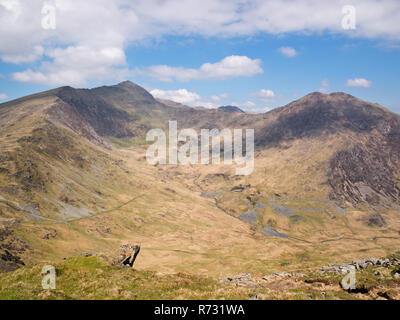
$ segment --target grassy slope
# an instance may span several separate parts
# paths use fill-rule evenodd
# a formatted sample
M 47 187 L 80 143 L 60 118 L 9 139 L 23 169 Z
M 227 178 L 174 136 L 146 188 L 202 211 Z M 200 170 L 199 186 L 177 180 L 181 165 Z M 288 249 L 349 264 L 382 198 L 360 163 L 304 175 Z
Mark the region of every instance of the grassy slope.
M 73 257 L 55 265 L 56 269 L 56 290 L 44 290 L 41 285 L 41 271 L 45 264 L 23 268 L 8 274 L 0 274 L 0 299 L 139 299 L 249 299 L 257 294 L 259 299 L 372 299 L 382 296 L 393 299 L 400 298 L 400 281 L 393 280 L 392 275 L 394 270 L 379 270 L 379 277 L 376 272 L 379 268 L 371 268 L 357 273 L 357 289 L 362 290 L 368 290 L 369 294 L 348 293 L 339 288 L 339 282 L 343 276 L 321 275 L 310 273 L 302 277 L 293 279 L 279 279 L 272 281 L 261 281 L 254 287 L 239 287 L 219 282 L 214 279 L 202 276 L 179 273 L 171 275 L 163 275 L 155 272 L 141 271 L 110 266 L 98 257 Z

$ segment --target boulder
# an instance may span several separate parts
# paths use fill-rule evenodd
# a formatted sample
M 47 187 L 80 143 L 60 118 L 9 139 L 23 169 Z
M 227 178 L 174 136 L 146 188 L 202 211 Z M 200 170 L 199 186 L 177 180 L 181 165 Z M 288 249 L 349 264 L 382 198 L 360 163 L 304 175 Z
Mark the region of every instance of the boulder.
M 140 251 L 141 247 L 140 245 L 136 245 L 126 244 L 120 246 L 120 254 L 118 258 L 114 259 L 113 264 L 116 265 L 123 267 L 128 267 L 132 268 L 135 261 Z

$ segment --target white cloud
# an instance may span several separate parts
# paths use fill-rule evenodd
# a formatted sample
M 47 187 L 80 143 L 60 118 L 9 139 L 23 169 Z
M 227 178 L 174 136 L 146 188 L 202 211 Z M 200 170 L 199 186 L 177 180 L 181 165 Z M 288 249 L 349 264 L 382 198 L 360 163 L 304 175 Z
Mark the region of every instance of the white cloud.
M 279 50 L 279 52 L 286 56 L 290 58 L 295 57 L 297 54 L 297 52 L 294 48 L 290 47 L 280 47 Z
M 200 73 L 200 77 L 206 79 L 211 78 L 222 79 L 234 77 L 250 76 L 264 72 L 260 66 L 262 60 L 256 59 L 251 59 L 246 56 L 236 56 L 234 55 L 226 57 L 220 61 L 215 63 L 206 63 L 201 66 L 199 71 Z
M 363 78 L 354 78 L 356 79 L 351 79 L 347 80 L 347 86 L 354 87 L 362 87 L 367 88 L 371 87 L 372 84 L 371 81 L 367 80 Z
M 43 53 L 44 53 L 44 49 L 42 46 L 38 45 L 34 46 L 32 52 L 25 52 L 18 54 L 4 54 L 1 59 L 5 62 L 17 64 L 24 63 L 32 62 L 37 60 L 42 57 Z
M 257 107 L 253 108 L 248 108 L 245 110 L 243 111 L 246 111 L 248 113 L 265 113 L 273 109 L 269 108 L 271 107 Z
M 264 33 L 278 35 L 291 33 L 318 34 L 324 32 L 352 37 L 373 38 L 387 41 L 400 40 L 400 2 L 396 0 L 353 0 L 352 4 L 357 10 L 357 28 L 353 30 L 344 30 L 341 25 L 343 1 L 292 0 L 289 6 L 286 0 L 267 1 L 261 0 L 248 1 L 242 0 L 227 1 L 223 0 L 164 0 L 113 0 L 80 1 L 76 0 L 54 0 L 50 2 L 56 5 L 56 20 L 57 26 L 55 30 L 44 30 L 41 26 L 43 1 L 15 0 L 0 0 L 0 60 L 12 63 L 29 63 L 33 61 L 42 61 L 39 67 L 29 64 L 24 73 L 15 78 L 49 84 L 82 84 L 89 80 L 119 77 L 128 71 L 120 69 L 119 59 L 109 58 L 103 67 L 99 61 L 95 67 L 89 59 L 84 59 L 78 64 L 74 66 L 74 54 L 82 48 L 104 57 L 102 51 L 111 48 L 123 53 L 131 44 L 137 44 L 141 41 L 156 40 L 168 35 L 189 36 L 204 36 L 231 37 Z M 155 70 L 156 74 L 165 75 L 164 79 L 196 79 L 200 77 L 220 79 L 235 76 L 243 76 L 241 71 L 238 75 L 225 65 L 205 64 L 203 69 L 190 69 L 159 66 Z M 62 51 L 55 56 L 50 54 L 57 49 Z M 260 66 L 254 65 L 256 74 Z M 64 59 L 65 64 L 59 62 Z
M 238 107 L 244 111 L 248 112 L 252 112 L 252 110 L 258 110 L 255 103 L 251 101 L 247 101 L 242 103 L 238 103 L 234 101 L 232 101 L 229 105 Z
M 273 102 L 275 97 L 275 92 L 269 89 L 262 89 L 250 95 L 250 96 L 258 98 L 261 102 Z
M 3 93 L 0 93 L 0 101 L 3 100 L 7 100 L 8 98 L 7 94 Z
M 255 97 L 259 100 L 260 104 L 271 103 L 275 102 L 274 101 L 276 96 L 274 91 L 270 89 L 262 89 L 254 93 L 250 94 L 250 96 Z M 271 108 L 267 106 L 261 107 L 258 105 L 255 104 L 251 105 L 243 106 L 244 110 L 249 113 L 262 113 L 267 112 L 271 110 Z
M 200 106 L 202 107 L 211 109 L 219 107 L 219 105 L 211 101 L 198 101 L 198 102 L 193 105 L 196 106 Z
M 267 112 L 271 110 L 271 108 L 267 107 L 268 106 L 262 107 L 258 106 L 258 105 L 251 101 L 249 101 L 242 103 L 238 103 L 234 101 L 230 103 L 230 105 L 238 107 L 247 113 L 262 113 Z
M 260 89 L 256 94 L 256 96 L 262 100 L 269 100 L 274 98 L 275 97 L 275 93 L 272 90 L 268 89 Z
M 139 70 L 140 73 L 145 74 L 162 81 L 171 81 L 173 80 L 184 81 L 204 79 L 224 79 L 238 77 L 247 77 L 264 72 L 260 65 L 261 65 L 261 60 L 257 59 L 252 59 L 246 56 L 229 56 L 216 63 L 204 63 L 199 69 L 195 69 L 179 67 L 174 67 L 163 65 L 151 66 L 143 70 Z
M 242 104 L 240 104 L 240 108 L 241 107 L 246 109 L 255 107 L 256 105 L 255 103 L 251 101 L 248 101 Z
M 170 90 L 166 91 L 158 89 L 155 89 L 150 91 L 150 92 L 154 97 L 163 99 L 172 100 L 172 101 L 184 104 L 193 104 L 201 98 L 197 93 L 191 92 L 185 89 L 174 90 Z
M 319 92 L 324 93 L 325 93 L 325 94 L 329 92 L 329 81 L 327 79 L 323 79 L 325 80 L 322 80 L 320 87 L 318 90 Z
M 207 108 L 216 108 L 221 106 L 221 100 L 227 99 L 228 95 L 225 93 L 217 95 L 214 95 L 209 98 L 205 97 L 202 97 L 198 94 L 194 92 L 191 92 L 186 89 L 172 90 L 168 90 L 154 89 L 149 92 L 154 96 L 154 97 L 169 100 L 191 106 L 201 106 Z
M 259 97 L 266 98 L 271 98 L 275 97 L 275 95 L 273 91 L 268 89 L 261 89 L 259 92 Z
M 123 50 L 117 47 L 106 47 L 94 48 L 86 46 L 70 46 L 64 49 L 48 49 L 45 54 L 54 60 L 51 63 L 47 62 L 42 63 L 39 71 L 35 71 L 28 69 L 22 72 L 17 72 L 12 75 L 13 79 L 20 82 L 25 82 L 41 84 L 60 85 L 68 84 L 73 85 L 84 85 L 87 78 L 105 79 L 110 78 L 110 74 L 119 79 L 129 72 L 125 69 L 117 68 L 125 65 L 125 54 Z
M 200 2 L 195 0 L 188 0 L 184 2 L 178 0 L 160 1 L 142 0 L 135 3 L 137 10 L 138 17 L 145 16 L 150 23 L 149 28 L 153 29 L 155 24 L 159 32 L 168 32 L 172 31 L 179 34 L 193 34 L 225 36 L 248 35 L 263 32 L 274 34 L 280 34 L 294 32 L 320 33 L 324 31 L 346 34 L 350 36 L 400 38 L 400 27 L 397 23 L 400 19 L 399 4 L 398 0 L 353 0 L 351 4 L 356 8 L 357 16 L 357 28 L 350 33 L 342 28 L 341 22 L 343 17 L 342 8 L 347 3 L 341 0 L 331 1 L 305 0 L 292 0 L 289 5 L 286 0 L 267 1 L 263 0 L 244 1 L 240 0 L 225 1 L 221 0 L 205 0 Z

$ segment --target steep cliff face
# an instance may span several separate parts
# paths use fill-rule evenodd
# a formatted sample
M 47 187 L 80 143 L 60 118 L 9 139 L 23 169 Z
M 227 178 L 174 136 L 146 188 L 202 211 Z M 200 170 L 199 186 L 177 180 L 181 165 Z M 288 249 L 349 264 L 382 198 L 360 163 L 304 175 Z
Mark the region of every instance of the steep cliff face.
M 352 204 L 366 203 L 370 205 L 400 203 L 400 121 L 394 119 L 379 122 L 375 130 L 368 136 L 368 140 L 364 142 L 355 143 L 347 149 L 339 152 L 332 158 L 330 164 L 329 181 L 332 191 L 330 195 L 331 199 L 342 202 L 346 201 Z
M 95 131 L 99 136 L 113 136 L 118 137 L 131 136 L 133 135 L 129 127 L 130 116 L 128 112 L 116 108 L 106 101 L 100 96 L 90 90 L 82 89 L 77 90 L 69 87 L 64 87 L 59 90 L 56 95 L 66 104 L 60 104 L 60 112 L 68 113 L 74 117 L 70 117 L 71 122 L 73 121 L 75 116 L 85 120 Z M 68 121 L 68 117 L 65 117 L 64 122 Z

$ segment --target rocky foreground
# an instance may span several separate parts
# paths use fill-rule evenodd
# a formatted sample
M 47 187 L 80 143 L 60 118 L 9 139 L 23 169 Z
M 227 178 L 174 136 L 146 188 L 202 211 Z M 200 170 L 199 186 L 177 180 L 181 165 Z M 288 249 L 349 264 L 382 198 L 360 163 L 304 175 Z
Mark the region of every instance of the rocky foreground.
M 354 261 L 346 265 L 334 264 L 330 266 L 325 266 L 321 267 L 320 272 L 322 274 L 326 272 L 329 272 L 337 274 L 345 274 L 352 270 L 359 270 L 366 269 L 373 266 L 385 268 L 390 268 L 400 266 L 400 258 L 370 258 L 358 260 L 354 260 Z M 400 278 L 400 273 L 394 273 L 394 277 Z
M 335 264 L 328 266 L 323 266 L 317 271 L 306 273 L 300 273 L 278 272 L 260 277 L 255 277 L 247 273 L 225 278 L 221 278 L 220 282 L 243 288 L 283 290 L 308 287 L 319 290 L 323 298 L 327 296 L 327 291 L 342 291 L 351 294 L 353 298 L 368 299 L 377 299 L 400 300 L 400 254 L 385 258 L 368 258 L 359 260 L 355 260 L 348 264 Z M 345 276 L 352 271 L 355 271 L 355 287 L 351 288 L 344 286 L 343 281 Z M 264 298 L 261 294 L 257 294 L 252 297 L 254 299 Z M 306 296 L 312 297 L 312 293 L 305 293 Z

